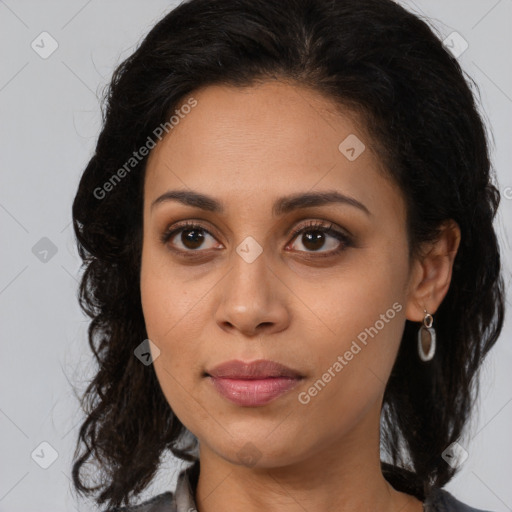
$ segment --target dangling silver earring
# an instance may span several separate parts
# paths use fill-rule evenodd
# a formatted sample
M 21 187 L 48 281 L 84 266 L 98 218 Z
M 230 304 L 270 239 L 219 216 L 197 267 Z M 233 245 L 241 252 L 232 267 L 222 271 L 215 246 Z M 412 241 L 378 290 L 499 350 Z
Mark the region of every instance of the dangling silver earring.
M 419 356 L 422 361 L 430 361 L 434 356 L 436 348 L 436 333 L 434 328 L 432 327 L 433 323 L 433 319 L 432 315 L 428 313 L 424 309 L 425 315 L 423 320 L 423 324 L 418 331 L 418 352 Z M 427 336 L 430 338 L 430 342 L 427 354 L 425 352 L 425 348 L 428 340 L 426 340 Z

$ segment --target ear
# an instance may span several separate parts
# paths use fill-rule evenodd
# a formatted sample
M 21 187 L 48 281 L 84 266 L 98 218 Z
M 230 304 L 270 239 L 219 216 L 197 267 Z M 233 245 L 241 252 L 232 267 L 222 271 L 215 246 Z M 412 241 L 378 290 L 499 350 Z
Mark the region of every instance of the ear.
M 425 310 L 431 314 L 435 313 L 448 291 L 452 275 L 453 264 L 460 242 L 461 236 L 460 227 L 452 218 L 441 224 L 441 232 L 437 241 L 429 243 L 423 250 L 420 256 L 413 261 L 408 286 L 408 295 L 405 313 L 408 320 L 419 322 L 423 321 Z

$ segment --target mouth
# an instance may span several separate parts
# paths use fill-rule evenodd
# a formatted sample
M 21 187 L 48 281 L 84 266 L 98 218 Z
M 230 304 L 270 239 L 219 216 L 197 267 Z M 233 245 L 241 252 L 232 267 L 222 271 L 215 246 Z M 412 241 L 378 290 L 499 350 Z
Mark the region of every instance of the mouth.
M 213 385 L 215 390 L 223 397 L 236 405 L 249 407 L 262 406 L 278 398 L 297 386 L 304 377 L 299 372 L 274 361 L 260 360 L 249 363 L 235 360 L 223 363 L 210 370 L 206 371 L 203 376 L 207 378 Z

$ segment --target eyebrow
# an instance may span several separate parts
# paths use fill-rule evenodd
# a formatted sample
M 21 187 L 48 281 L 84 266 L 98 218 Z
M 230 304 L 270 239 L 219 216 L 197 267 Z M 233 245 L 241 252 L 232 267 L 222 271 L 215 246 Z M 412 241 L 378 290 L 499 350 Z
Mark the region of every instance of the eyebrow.
M 341 193 L 337 191 L 325 191 L 323 192 L 310 192 L 294 194 L 277 199 L 273 205 L 272 212 L 274 216 L 280 216 L 302 208 L 321 206 L 334 203 L 349 205 L 359 209 L 369 216 L 372 215 L 366 206 L 354 198 Z M 169 190 L 154 200 L 151 205 L 151 211 L 158 205 L 170 201 L 177 201 L 183 204 L 216 213 L 223 213 L 225 210 L 223 204 L 213 197 L 193 191 L 185 190 Z

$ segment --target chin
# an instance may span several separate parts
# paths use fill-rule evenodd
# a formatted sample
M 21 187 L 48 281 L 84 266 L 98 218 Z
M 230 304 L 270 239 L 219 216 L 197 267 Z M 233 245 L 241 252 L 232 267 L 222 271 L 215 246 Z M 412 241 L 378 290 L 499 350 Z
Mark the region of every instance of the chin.
M 257 431 L 251 432 L 252 429 L 240 435 L 231 437 L 227 432 L 219 445 L 217 438 L 209 447 L 221 457 L 228 462 L 232 464 L 249 468 L 275 468 L 289 465 L 301 459 L 304 455 L 304 446 L 301 446 L 302 449 L 300 453 L 293 453 L 297 449 L 298 443 L 291 440 L 289 435 L 285 438 L 271 434 L 269 439 L 269 433 L 272 432 L 272 428 L 267 428 Z

